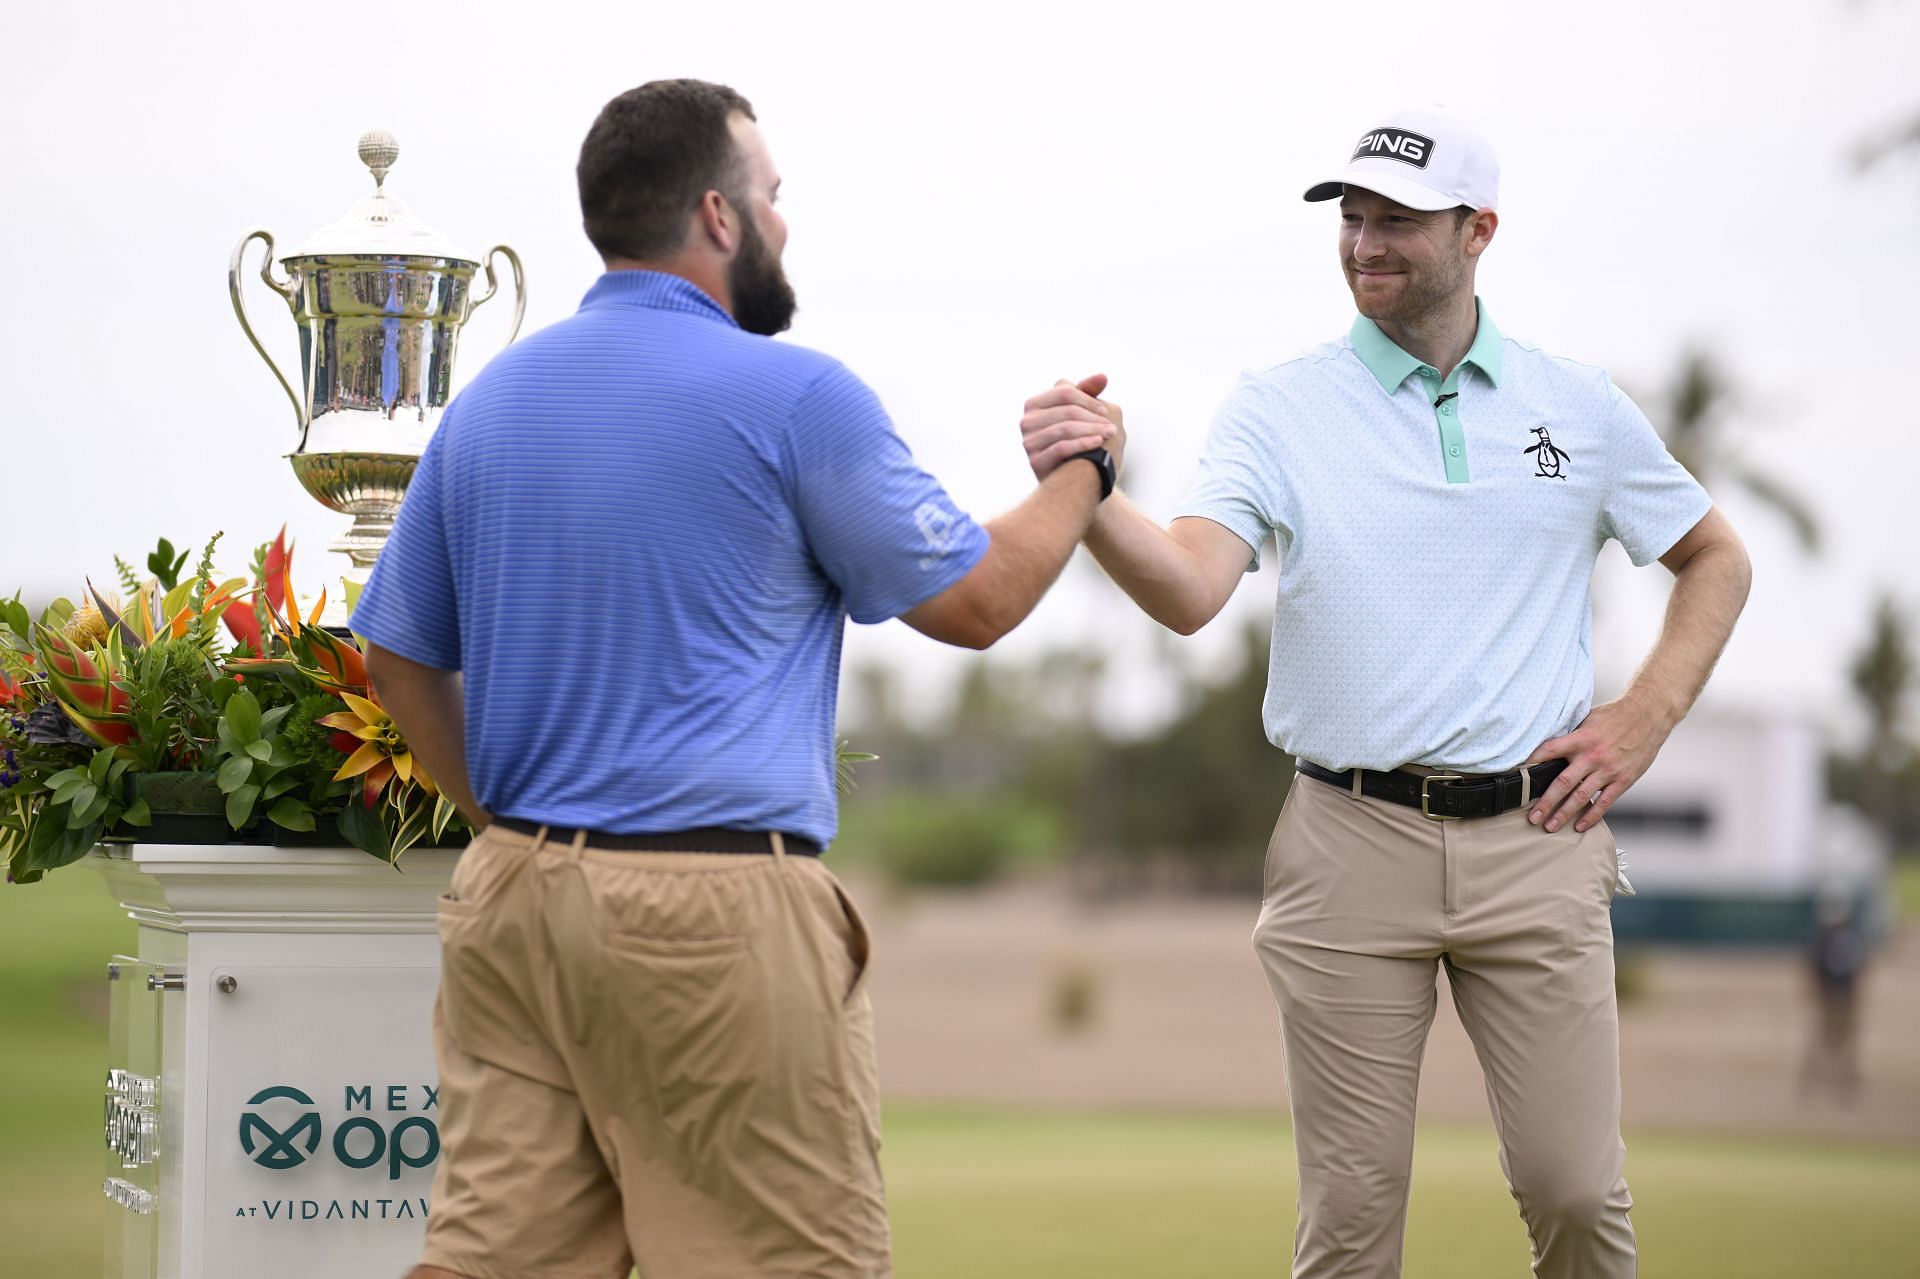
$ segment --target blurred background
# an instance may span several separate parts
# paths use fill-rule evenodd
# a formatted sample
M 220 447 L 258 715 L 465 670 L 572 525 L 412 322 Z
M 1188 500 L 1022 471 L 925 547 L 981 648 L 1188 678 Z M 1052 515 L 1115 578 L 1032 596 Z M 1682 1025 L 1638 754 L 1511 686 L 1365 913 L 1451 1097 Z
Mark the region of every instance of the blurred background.
M 688 75 L 730 82 L 753 100 L 780 169 L 800 317 L 787 339 L 832 352 L 876 387 L 921 461 L 981 517 L 1016 503 L 1029 486 L 1015 428 L 1022 400 L 1059 377 L 1106 371 L 1130 421 L 1129 491 L 1164 517 L 1189 483 L 1213 408 L 1239 373 L 1343 332 L 1352 312 L 1334 257 L 1335 214 L 1297 193 L 1335 170 L 1373 113 L 1402 100 L 1441 99 L 1476 116 L 1503 155 L 1502 224 L 1479 285 L 1503 332 L 1611 370 L 1731 516 L 1755 554 L 1754 598 L 1703 702 L 1612 821 L 1639 895 L 1616 900 L 1629 1173 L 1650 1274 L 1911 1275 L 1920 1252 L 1920 722 L 1914 717 L 1920 562 L 1908 553 L 1920 443 L 1906 393 L 1920 280 L 1920 6 L 1898 0 L 1249 7 L 1198 2 L 1140 17 L 1070 4 L 623 6 L 470 4 L 19 7 L 0 13 L 4 287 L 0 292 L 0 592 L 37 606 L 169 538 L 184 548 L 222 530 L 228 571 L 287 523 L 307 591 L 346 565 L 323 550 L 344 525 L 304 495 L 283 459 L 297 436 L 282 394 L 233 321 L 223 274 L 234 241 L 258 224 L 287 244 L 340 215 L 367 187 L 353 144 L 365 128 L 392 129 L 403 149 L 388 188 L 458 241 L 514 244 L 529 268 L 529 329 L 568 315 L 599 272 L 574 206 L 572 161 L 600 103 L 647 78 Z M 941 650 L 898 624 L 849 630 L 841 734 L 865 752 L 831 858 L 870 911 L 900 1275 L 1246 1276 L 1282 1273 L 1292 1233 L 1293 1177 L 1276 1017 L 1249 945 L 1265 842 L 1292 776 L 1259 729 L 1272 568 L 1245 582 L 1226 614 L 1191 640 L 1158 631 L 1081 557 L 1026 627 L 985 657 Z M 0 1274 L 81 1275 L 97 1269 L 94 1128 L 105 1009 L 98 965 L 132 936 L 90 871 L 0 892 Z M 1424 1077 L 1409 1275 L 1522 1273 L 1526 1240 L 1500 1178 L 1476 1064 L 1444 998 Z M 1619 691 L 1656 634 L 1669 578 L 1607 548 L 1595 582 L 1598 697 Z M 469 325 L 458 376 L 469 378 L 505 335 L 504 307 Z M 294 334 L 259 289 L 255 323 L 284 362 Z

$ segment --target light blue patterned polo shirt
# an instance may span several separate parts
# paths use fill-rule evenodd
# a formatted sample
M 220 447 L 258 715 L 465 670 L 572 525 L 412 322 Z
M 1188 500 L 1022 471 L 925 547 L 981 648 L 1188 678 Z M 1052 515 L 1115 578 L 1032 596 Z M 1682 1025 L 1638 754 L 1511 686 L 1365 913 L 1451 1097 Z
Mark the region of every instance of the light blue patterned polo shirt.
M 1521 763 L 1541 742 L 1575 728 L 1590 708 L 1593 690 L 1590 584 L 1597 553 L 1611 537 L 1641 566 L 1662 556 L 1709 511 L 1710 497 L 1672 457 L 1642 412 L 1600 371 L 1501 336 L 1482 304 L 1475 341 L 1461 365 L 1445 380 L 1360 316 L 1346 338 L 1241 378 L 1215 417 L 1196 483 L 1177 515 L 1213 519 L 1257 550 L 1274 534 L 1280 566 L 1264 724 L 1274 745 L 1329 768 L 1388 768 L 1414 763 L 1468 773 L 1502 772 Z

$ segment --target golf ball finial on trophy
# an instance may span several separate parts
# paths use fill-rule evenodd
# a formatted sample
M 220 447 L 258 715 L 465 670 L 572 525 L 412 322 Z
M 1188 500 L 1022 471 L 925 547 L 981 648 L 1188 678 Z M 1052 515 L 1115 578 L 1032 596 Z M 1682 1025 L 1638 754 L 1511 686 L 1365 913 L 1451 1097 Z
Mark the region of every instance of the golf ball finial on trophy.
M 248 230 L 233 250 L 229 266 L 230 294 L 241 327 L 286 391 L 300 432 L 299 446 L 288 457 L 303 488 L 325 507 L 354 517 L 352 525 L 332 549 L 347 554 L 361 575 L 370 570 L 386 540 L 417 462 L 449 397 L 459 331 L 473 311 L 498 293 L 495 258 L 503 258 L 511 269 L 516 297 L 508 343 L 519 330 L 526 301 L 524 269 L 515 250 L 498 243 L 479 256 L 464 251 L 415 217 L 384 185 L 401 152 L 392 133 L 373 129 L 360 137 L 357 152 L 372 174 L 376 188 L 337 220 L 279 258 L 286 279 L 274 278 L 275 237 L 263 228 Z M 301 363 L 299 381 L 290 380 L 262 343 L 248 317 L 242 289 L 243 258 L 256 238 L 266 245 L 258 277 L 287 303 L 299 332 Z M 485 292 L 473 294 L 475 272 L 484 272 Z

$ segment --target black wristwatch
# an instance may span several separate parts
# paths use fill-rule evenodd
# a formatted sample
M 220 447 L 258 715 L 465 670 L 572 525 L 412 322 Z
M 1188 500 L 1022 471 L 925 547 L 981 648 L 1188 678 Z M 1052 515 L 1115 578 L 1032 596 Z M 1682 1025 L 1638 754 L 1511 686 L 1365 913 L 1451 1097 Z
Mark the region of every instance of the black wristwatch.
M 1101 500 L 1103 501 L 1112 494 L 1117 482 L 1116 468 L 1110 453 L 1105 447 L 1097 447 L 1091 450 L 1075 455 L 1066 460 L 1087 460 L 1096 466 L 1100 473 L 1101 481 Z

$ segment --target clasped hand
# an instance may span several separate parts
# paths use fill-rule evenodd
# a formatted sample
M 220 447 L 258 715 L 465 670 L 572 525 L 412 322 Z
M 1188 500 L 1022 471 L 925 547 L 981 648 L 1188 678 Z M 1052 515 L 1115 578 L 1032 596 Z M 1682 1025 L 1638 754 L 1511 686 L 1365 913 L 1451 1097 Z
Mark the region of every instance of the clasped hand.
M 1121 406 L 1097 398 L 1109 382 L 1105 374 L 1094 374 L 1076 383 L 1063 379 L 1027 401 L 1020 425 L 1024 446 L 1036 479 L 1043 480 L 1064 461 L 1102 446 L 1110 452 L 1117 473 L 1122 463 L 1126 440 Z

